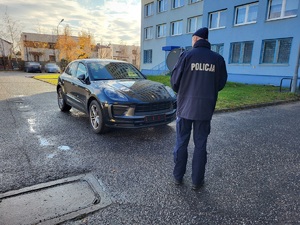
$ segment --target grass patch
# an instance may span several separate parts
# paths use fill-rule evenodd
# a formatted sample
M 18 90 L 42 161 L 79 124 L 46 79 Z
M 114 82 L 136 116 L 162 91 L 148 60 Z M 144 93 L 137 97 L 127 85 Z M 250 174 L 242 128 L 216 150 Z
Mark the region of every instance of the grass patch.
M 288 92 L 288 89 L 283 89 L 283 92 L 279 92 L 279 87 L 272 86 L 258 85 L 251 85 L 229 82 L 228 81 L 225 87 L 219 94 L 218 103 L 217 101 L 216 109 L 220 110 L 241 108 L 244 107 L 256 105 L 272 103 L 280 101 L 291 101 L 300 100 L 300 95 Z M 34 78 L 40 80 L 56 85 L 59 74 L 52 74 L 50 75 L 40 75 L 34 76 Z M 170 86 L 170 76 L 147 76 L 148 80 L 156 81 L 164 84 L 165 85 Z
M 37 75 L 33 77 L 38 80 L 39 80 L 55 85 L 57 85 L 58 79 L 59 74 L 52 74 L 50 75 L 46 74 L 48 75 Z

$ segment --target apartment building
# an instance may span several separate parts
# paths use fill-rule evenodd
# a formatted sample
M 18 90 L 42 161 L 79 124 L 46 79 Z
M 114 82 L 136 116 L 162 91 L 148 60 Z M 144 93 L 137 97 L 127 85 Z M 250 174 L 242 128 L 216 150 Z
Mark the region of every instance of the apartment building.
M 246 83 L 267 84 L 279 85 L 282 78 L 287 78 L 293 76 L 297 68 L 299 57 L 300 33 L 300 17 L 299 0 L 262 0 L 258 1 L 244 0 L 227 1 L 219 0 L 210 1 L 206 0 L 142 0 L 141 70 L 146 74 L 158 74 L 163 70 L 157 70 L 158 65 L 163 65 L 163 61 L 172 49 L 178 47 L 188 50 L 191 46 L 191 37 L 193 32 L 200 27 L 209 27 L 209 40 L 212 45 L 212 50 L 220 53 L 224 58 L 226 62 L 230 81 Z M 288 78 L 284 81 L 289 82 Z
M 138 68 L 140 68 L 140 46 L 130 45 L 114 44 L 111 44 L 107 45 L 97 45 L 98 47 L 98 58 L 102 58 L 120 60 L 125 61 L 131 63 L 137 67 Z
M 57 35 L 53 35 L 34 33 L 27 33 L 23 32 L 21 35 L 20 41 L 20 45 L 22 60 L 25 61 L 29 61 L 46 62 L 51 61 L 49 62 L 54 62 L 58 60 L 58 52 L 56 48 L 55 50 L 55 45 L 57 41 Z
M 55 47 L 57 40 L 57 35 L 42 34 L 36 33 L 21 33 L 21 44 L 20 46 L 22 58 L 23 61 L 35 61 L 43 63 L 48 62 L 59 62 L 59 50 Z M 140 47 L 132 45 L 124 45 L 112 44 L 105 46 L 98 44 L 92 50 L 90 58 L 103 58 L 116 59 L 126 61 L 134 64 L 138 69 L 140 65 Z M 73 36 L 71 38 L 78 42 L 79 37 Z
M 0 70 L 7 69 L 9 66 L 9 57 L 11 57 L 12 53 L 12 47 L 13 47 L 11 42 L 9 42 L 4 39 L 0 38 Z

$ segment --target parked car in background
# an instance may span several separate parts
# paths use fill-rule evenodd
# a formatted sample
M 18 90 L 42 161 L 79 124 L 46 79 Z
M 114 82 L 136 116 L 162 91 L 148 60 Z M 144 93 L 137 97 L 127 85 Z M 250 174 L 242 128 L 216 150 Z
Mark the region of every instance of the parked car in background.
M 107 59 L 84 59 L 72 61 L 58 78 L 57 95 L 58 105 L 61 111 L 66 112 L 73 107 L 85 113 L 89 116 L 90 123 L 92 130 L 96 133 L 104 133 L 107 127 L 134 128 L 147 127 L 167 124 L 175 120 L 176 116 L 176 96 L 171 88 L 160 83 L 148 80 L 142 74 L 142 73 L 131 64 L 127 62 Z
M 40 63 L 38 62 L 25 62 L 24 69 L 25 72 L 40 72 L 40 73 L 42 72 L 42 68 Z
M 45 72 L 48 73 L 60 73 L 60 69 L 58 65 L 54 63 L 46 63 L 44 69 Z

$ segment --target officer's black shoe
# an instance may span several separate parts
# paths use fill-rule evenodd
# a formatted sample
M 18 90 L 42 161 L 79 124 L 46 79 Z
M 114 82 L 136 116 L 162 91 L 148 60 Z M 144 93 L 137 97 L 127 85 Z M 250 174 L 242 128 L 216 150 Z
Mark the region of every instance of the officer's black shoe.
M 177 185 L 181 185 L 183 182 L 182 178 L 181 180 L 178 180 L 174 178 L 174 184 Z
M 200 189 L 204 184 L 204 180 L 203 180 L 198 184 L 197 185 L 195 184 L 192 185 L 192 190 L 196 190 L 195 191 Z

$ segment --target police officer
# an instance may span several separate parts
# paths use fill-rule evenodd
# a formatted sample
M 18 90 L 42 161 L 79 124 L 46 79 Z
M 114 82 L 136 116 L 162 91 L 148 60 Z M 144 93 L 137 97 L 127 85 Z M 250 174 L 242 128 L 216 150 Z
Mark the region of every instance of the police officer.
M 227 81 L 227 72 L 225 62 L 222 56 L 210 50 L 211 45 L 208 41 L 208 29 L 204 27 L 195 32 L 192 37 L 192 49 L 181 54 L 172 72 L 171 79 L 171 84 L 174 91 L 177 92 L 177 109 L 176 132 L 176 144 L 174 150 L 174 160 L 175 164 L 173 172 L 176 186 L 182 184 L 187 165 L 188 153 L 187 149 L 192 129 L 193 128 L 194 149 L 192 163 L 192 189 L 197 191 L 204 183 L 205 167 L 207 160 L 207 153 L 206 148 L 208 135 L 210 134 L 211 122 L 212 117 L 218 96 L 218 92 L 223 89 Z

